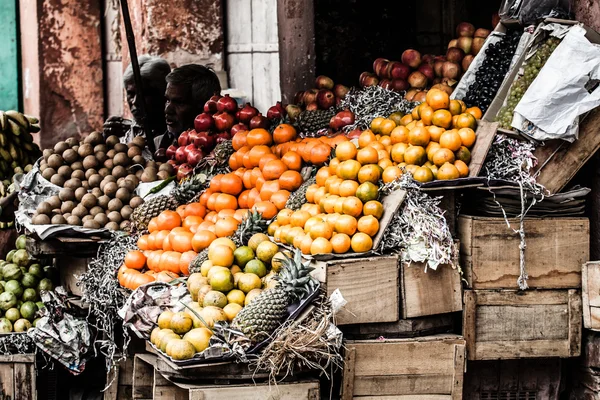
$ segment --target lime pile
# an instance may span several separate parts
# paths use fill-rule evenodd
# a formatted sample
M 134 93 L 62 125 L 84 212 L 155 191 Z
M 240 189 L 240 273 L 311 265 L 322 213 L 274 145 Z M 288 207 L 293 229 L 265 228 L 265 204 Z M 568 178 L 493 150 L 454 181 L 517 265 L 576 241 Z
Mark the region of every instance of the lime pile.
M 38 311 L 44 307 L 40 297 L 41 291 L 53 290 L 58 277 L 58 270 L 52 266 L 43 266 L 25 250 L 26 237 L 22 235 L 17 238 L 15 245 L 16 248 L 8 253 L 5 260 L 0 260 L 0 333 L 23 332 L 36 325 Z

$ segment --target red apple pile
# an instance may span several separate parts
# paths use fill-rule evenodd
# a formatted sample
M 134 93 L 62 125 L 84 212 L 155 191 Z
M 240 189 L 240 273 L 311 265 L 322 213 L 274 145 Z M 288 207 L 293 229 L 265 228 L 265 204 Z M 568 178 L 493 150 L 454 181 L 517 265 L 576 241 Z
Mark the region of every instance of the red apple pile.
M 166 150 L 166 159 L 178 170 L 178 179 L 182 179 L 188 176 L 193 172 L 193 168 L 207 155 L 211 152 L 218 143 L 229 140 L 239 132 L 259 128 L 268 129 L 272 123 L 283 119 L 287 114 L 280 101 L 269 109 L 266 117 L 248 102 L 240 108 L 235 100 L 227 94 L 223 96 L 217 95 L 211 97 L 204 106 L 204 112 L 198 115 L 194 121 L 194 129 L 190 129 L 182 133 L 177 140 L 177 145 L 171 145 Z
M 319 75 L 315 81 L 315 88 L 304 91 L 297 92 L 294 99 L 294 104 L 298 106 L 302 107 L 306 110 L 325 110 L 337 105 L 344 99 L 349 90 L 349 88 L 341 84 L 335 84 L 332 79 L 323 75 Z
M 462 69 L 463 74 L 467 70 L 474 58 L 482 48 L 485 41 L 490 34 L 490 30 L 482 28 L 476 29 L 471 23 L 463 22 L 457 26 L 456 32 L 457 38 L 450 41 L 448 45 L 448 50 L 445 58 L 449 61 L 459 65 Z

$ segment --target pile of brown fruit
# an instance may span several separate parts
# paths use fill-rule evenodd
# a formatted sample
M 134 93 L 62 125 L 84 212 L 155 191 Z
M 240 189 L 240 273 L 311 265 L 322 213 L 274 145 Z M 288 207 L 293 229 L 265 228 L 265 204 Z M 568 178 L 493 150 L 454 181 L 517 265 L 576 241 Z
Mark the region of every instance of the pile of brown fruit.
M 120 143 L 116 135 L 104 139 L 101 133 L 93 132 L 81 143 L 73 138 L 57 143 L 54 148 L 44 150 L 43 158 L 40 164 L 40 170 L 43 177 L 61 188 L 58 194 L 47 199 L 39 204 L 31 222 L 36 225 L 51 224 L 66 224 L 95 229 L 106 228 L 111 230 L 126 229 L 129 224 L 129 219 L 134 209 L 145 201 L 134 192 L 140 182 L 152 182 L 169 178 L 175 172 L 170 164 L 148 161 L 141 155 L 146 144 L 144 138 L 138 137 L 128 144 Z

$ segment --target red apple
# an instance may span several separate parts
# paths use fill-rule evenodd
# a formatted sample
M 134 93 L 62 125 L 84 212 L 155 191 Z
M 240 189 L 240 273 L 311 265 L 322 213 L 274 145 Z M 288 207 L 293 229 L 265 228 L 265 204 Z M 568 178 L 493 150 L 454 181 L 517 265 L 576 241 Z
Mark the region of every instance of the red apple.
M 360 76 L 360 85 L 363 87 L 373 86 L 378 84 L 379 80 L 376 75 L 368 72 L 363 72 Z
M 385 89 L 391 89 L 391 81 L 387 79 L 383 79 L 379 82 L 379 86 Z
M 213 116 L 209 113 L 205 112 L 205 113 L 200 114 L 195 118 L 194 123 L 194 127 L 196 131 L 206 131 L 212 129 L 214 126 L 214 121 Z
M 409 83 L 411 87 L 421 89 L 425 88 L 427 85 L 427 77 L 422 73 L 418 71 L 413 71 L 410 75 L 408 79 L 408 83 Z
M 389 63 L 389 60 L 388 60 L 384 58 L 377 58 L 373 63 L 373 70 L 377 75 L 377 71 L 381 68 L 381 65 L 385 63 Z
M 170 159 L 166 162 L 176 168 L 177 166 L 177 161 L 176 163 L 175 159 Z
M 187 158 L 187 155 L 185 151 L 185 147 L 183 146 L 179 147 L 178 147 L 176 151 L 175 158 L 176 162 L 180 164 L 185 162 Z
M 355 115 L 347 109 L 340 112 L 335 115 L 335 116 L 331 118 L 329 126 L 335 131 L 338 131 L 345 126 L 353 124 L 355 121 Z
M 354 139 L 358 139 L 361 134 L 362 134 L 362 130 L 361 130 L 357 128 L 351 131 L 346 135 L 350 140 Z
M 433 61 L 434 63 L 435 56 L 431 54 L 427 54 L 422 57 L 422 63 L 426 63 L 432 65 L 433 65 Z
M 460 75 L 461 71 L 461 67 L 456 63 L 455 63 L 449 61 L 445 62 L 443 66 L 442 73 L 444 78 L 453 79 L 457 79 Z
M 220 132 L 227 131 L 234 125 L 235 121 L 234 122 L 234 117 L 230 114 L 226 112 L 220 112 L 214 115 L 215 126 L 216 130 Z
M 334 85 L 334 83 L 332 79 L 326 76 L 322 75 L 321 75 L 317 77 L 315 81 L 315 85 L 317 89 L 325 89 L 329 90 L 333 89 Z
M 385 77 L 387 71 L 390 64 L 390 60 L 385 59 L 381 61 L 380 61 L 377 67 L 374 71 L 375 75 L 381 78 Z
M 460 37 L 457 41 L 457 47 L 463 50 L 465 54 L 470 54 L 471 52 L 471 47 L 473 42 L 473 38 L 469 37 Z
M 181 133 L 177 140 L 179 146 L 186 146 L 188 143 L 189 145 L 189 139 L 188 139 L 190 131 L 191 130 L 188 130 Z
M 421 63 L 421 54 L 417 51 L 413 49 L 408 49 L 403 52 L 401 58 L 402 63 L 403 63 L 409 66 L 414 69 L 418 68 L 418 67 Z
M 407 90 L 411 87 L 410 86 L 406 80 L 400 79 L 396 79 L 392 80 L 391 85 L 392 90 L 399 92 Z
M 456 30 L 456 34 L 458 37 L 462 37 L 466 36 L 469 37 L 473 37 L 475 31 L 475 27 L 471 24 L 467 22 L 462 22 L 457 26 Z
M 305 91 L 299 91 L 295 94 L 293 104 L 302 104 L 305 93 Z
M 484 39 L 488 37 L 490 34 L 491 33 L 490 30 L 482 28 L 480 28 L 476 30 L 474 34 L 474 37 L 484 38 Z
M 412 88 L 407 91 L 405 95 L 405 99 L 412 102 L 415 96 L 419 91 L 418 89 L 414 88 Z
M 398 62 L 393 62 L 392 65 L 391 74 L 391 78 L 394 79 L 406 80 L 411 72 L 410 67 L 402 63 Z
M 314 88 L 307 91 L 306 91 L 303 97 L 303 103 L 305 104 L 309 104 L 315 102 L 317 97 L 318 89 L 314 89 Z
M 462 61 L 462 67 L 463 71 L 467 71 L 474 58 L 474 56 L 472 55 L 467 55 Z
M 204 157 L 203 152 L 199 149 L 193 149 L 188 153 L 187 158 L 187 163 L 192 166 L 196 166 L 203 158 Z
M 425 102 L 426 98 L 426 91 L 420 91 L 413 97 L 412 101 L 417 102 Z
M 231 139 L 231 135 L 227 132 L 223 132 L 216 135 L 216 142 L 217 144 Z
M 248 128 L 245 124 L 241 123 L 237 123 L 239 124 L 234 125 L 230 130 L 231 135 L 233 136 L 239 132 L 242 131 L 247 131 L 248 129 Z
M 442 77 L 442 68 L 445 61 L 446 60 L 436 60 L 434 63 L 434 71 L 436 76 L 438 77 Z
M 453 48 L 448 49 L 446 56 L 447 60 L 451 62 L 458 63 L 460 63 L 464 57 L 465 56 L 465 52 L 461 49 L 456 47 L 451 47 Z
M 154 160 L 160 162 L 166 162 L 168 158 L 167 159 L 166 153 L 166 149 L 162 148 L 160 148 L 156 150 L 153 156 Z
M 166 150 L 166 155 L 168 159 L 175 159 L 175 155 L 177 148 L 175 145 L 170 145 Z
M 419 66 L 418 71 L 425 75 L 429 81 L 432 81 L 435 77 L 435 73 L 433 68 L 430 64 L 424 63 Z
M 477 55 L 483 46 L 485 42 L 486 39 L 484 38 L 476 37 L 473 39 L 471 51 L 473 55 Z
M 344 99 L 346 95 L 349 91 L 349 89 L 347 86 L 340 84 L 336 84 L 333 89 L 333 91 L 336 97 L 342 99 Z
M 257 129 L 259 128 L 268 129 L 269 125 L 269 121 L 266 117 L 261 114 L 258 114 L 258 115 L 252 118 L 249 123 L 249 128 L 252 129 Z
M 306 110 L 311 111 L 313 111 L 318 110 L 318 106 L 316 102 L 313 102 L 306 105 Z
M 317 95 L 317 102 L 318 106 L 322 109 L 327 109 L 335 105 L 335 97 L 334 93 L 330 90 L 326 89 L 320 89 Z

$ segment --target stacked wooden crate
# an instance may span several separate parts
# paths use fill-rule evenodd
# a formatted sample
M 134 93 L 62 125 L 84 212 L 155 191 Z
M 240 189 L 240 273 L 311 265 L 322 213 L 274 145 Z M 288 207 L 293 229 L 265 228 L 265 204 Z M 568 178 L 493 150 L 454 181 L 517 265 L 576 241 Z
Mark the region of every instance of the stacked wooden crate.
M 336 324 L 344 332 L 345 342 L 345 366 L 342 379 L 341 399 L 365 398 L 376 399 L 401 398 L 407 397 L 461 399 L 465 358 L 465 344 L 462 336 L 449 333 L 437 334 L 443 332 L 451 332 L 454 325 L 454 313 L 462 310 L 462 290 L 459 270 L 448 265 L 440 265 L 437 270 L 427 269 L 423 263 L 402 263 L 397 255 L 365 258 L 334 260 L 314 263 L 314 276 L 326 286 L 328 294 L 338 291 L 346 302 L 336 316 Z
M 520 255 L 521 237 L 512 229 L 519 226 L 519 220 L 509 220 L 511 227 L 501 218 L 461 216 L 458 222 L 458 232 L 461 243 L 461 258 L 468 289 L 464 292 L 463 332 L 466 342 L 467 360 L 503 360 L 553 357 L 560 358 L 577 357 L 581 351 L 582 320 L 581 289 L 581 265 L 589 259 L 589 221 L 585 218 L 555 218 L 525 219 L 524 226 L 526 248 L 524 256 L 528 290 L 520 291 L 517 281 L 521 273 Z M 480 369 L 477 363 L 469 363 L 468 368 Z M 556 395 L 544 398 L 557 399 Z M 470 394 L 467 398 L 479 398 Z M 465 387 L 472 387 L 468 381 Z M 497 395 L 502 395 L 499 388 Z

